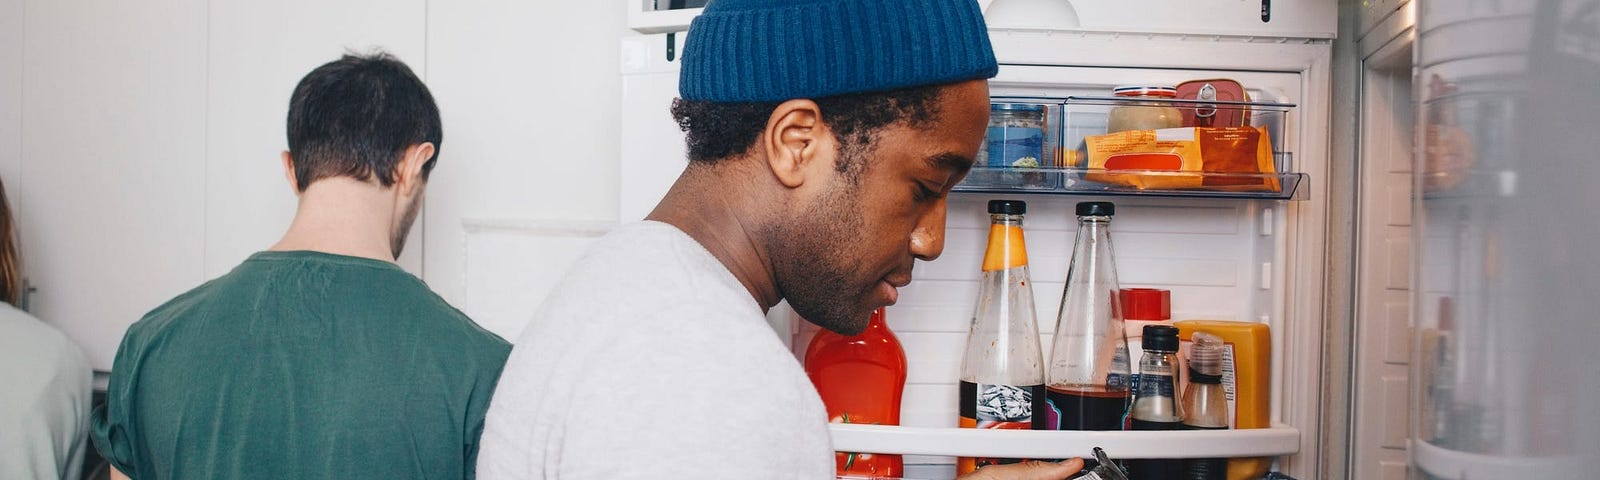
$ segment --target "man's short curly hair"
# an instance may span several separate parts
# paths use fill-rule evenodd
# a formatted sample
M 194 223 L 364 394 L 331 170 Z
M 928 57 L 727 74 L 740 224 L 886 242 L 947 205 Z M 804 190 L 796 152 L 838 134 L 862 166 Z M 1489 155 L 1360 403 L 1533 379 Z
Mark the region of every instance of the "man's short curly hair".
M 938 113 L 937 102 L 942 86 L 930 85 L 879 92 L 846 94 L 816 99 L 823 121 L 835 134 L 840 144 L 841 159 L 837 168 L 842 173 L 856 173 L 863 164 L 859 161 L 872 149 L 878 130 L 891 125 L 905 125 L 919 129 L 930 127 Z M 685 133 L 689 159 L 693 162 L 714 163 L 746 152 L 758 138 L 773 111 L 781 102 L 716 102 L 675 99 L 671 110 L 675 120 Z

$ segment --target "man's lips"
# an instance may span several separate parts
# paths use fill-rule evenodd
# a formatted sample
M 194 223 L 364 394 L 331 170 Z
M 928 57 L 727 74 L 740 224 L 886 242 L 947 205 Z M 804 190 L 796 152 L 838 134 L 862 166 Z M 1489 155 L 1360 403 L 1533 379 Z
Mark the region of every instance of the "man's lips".
M 898 301 L 899 289 L 904 287 L 910 283 L 911 277 L 907 276 L 902 278 L 892 278 L 886 277 L 880 280 L 880 290 L 884 290 L 885 296 L 887 299 L 887 305 L 893 305 Z

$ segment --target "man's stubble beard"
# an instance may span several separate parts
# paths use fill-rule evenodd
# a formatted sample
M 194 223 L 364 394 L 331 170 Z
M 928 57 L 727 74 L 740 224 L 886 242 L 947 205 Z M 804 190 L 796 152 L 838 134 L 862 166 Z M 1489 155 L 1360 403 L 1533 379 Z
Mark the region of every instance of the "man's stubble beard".
M 871 294 L 877 286 L 876 279 L 866 285 L 850 285 L 864 265 L 857 265 L 859 246 L 870 240 L 865 237 L 860 212 L 860 182 L 855 179 L 845 178 L 843 184 L 831 192 L 814 207 L 803 209 L 804 215 L 772 227 L 766 233 L 768 243 L 772 246 L 775 279 L 779 292 L 800 316 L 828 330 L 847 335 L 859 333 L 866 326 L 870 311 L 860 311 L 864 297 Z
M 419 214 L 423 202 L 420 196 L 411 203 L 402 217 L 395 231 L 391 232 L 391 248 L 393 257 L 398 260 L 405 246 L 410 230 Z

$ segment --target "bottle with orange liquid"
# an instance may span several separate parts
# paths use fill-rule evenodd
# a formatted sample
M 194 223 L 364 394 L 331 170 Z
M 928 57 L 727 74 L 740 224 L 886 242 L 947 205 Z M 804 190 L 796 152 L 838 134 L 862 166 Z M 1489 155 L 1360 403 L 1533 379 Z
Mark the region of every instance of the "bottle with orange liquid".
M 825 330 L 818 333 L 807 346 L 804 359 L 805 370 L 823 400 L 831 422 L 860 424 L 899 425 L 902 394 L 907 376 L 907 361 L 900 343 L 886 324 L 884 310 L 880 308 L 873 313 L 866 329 L 858 335 L 847 336 Z M 836 471 L 841 476 L 898 477 L 903 474 L 902 456 L 866 453 L 837 452 L 836 457 Z
M 1012 429 L 1044 429 L 1050 423 L 1046 417 L 1044 371 L 1022 225 L 1026 204 L 1019 200 L 992 200 L 988 205 L 991 222 L 979 293 L 962 362 L 959 389 L 960 427 L 967 428 Z M 957 473 L 964 474 L 984 465 L 1015 461 L 1010 459 L 978 458 L 958 458 Z

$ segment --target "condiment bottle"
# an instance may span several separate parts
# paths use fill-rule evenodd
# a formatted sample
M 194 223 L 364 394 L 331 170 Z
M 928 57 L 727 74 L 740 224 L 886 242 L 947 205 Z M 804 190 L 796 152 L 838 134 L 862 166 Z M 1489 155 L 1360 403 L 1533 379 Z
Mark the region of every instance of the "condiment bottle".
M 1182 428 L 1182 418 L 1175 396 L 1175 380 L 1176 354 L 1179 347 L 1178 328 L 1165 325 L 1149 325 L 1144 328 L 1142 341 L 1144 354 L 1140 362 L 1140 376 L 1130 413 L 1132 429 L 1142 431 L 1178 430 Z M 1130 478 L 1134 480 L 1169 480 L 1177 478 L 1182 472 L 1182 461 L 1174 459 L 1136 459 L 1128 462 Z
M 1181 397 L 1181 411 L 1183 415 L 1183 430 L 1224 430 L 1229 428 L 1226 394 L 1222 386 L 1222 369 L 1223 345 L 1220 338 L 1204 332 L 1197 332 L 1192 335 L 1192 343 L 1188 350 L 1188 383 Z M 1182 480 L 1227 480 L 1227 458 L 1195 458 L 1184 460 Z
M 1044 373 L 1022 224 L 1027 204 L 1014 200 L 993 200 L 987 205 L 991 221 L 988 244 L 982 267 L 981 285 L 962 361 L 959 389 L 960 427 L 965 428 L 1018 429 L 1044 428 L 1047 423 L 1039 414 L 1045 413 Z M 958 474 L 964 474 L 984 465 L 1014 461 L 1009 459 L 977 458 L 961 457 L 957 464 Z
M 1143 358 L 1142 339 L 1144 327 L 1150 325 L 1171 325 L 1170 291 L 1162 289 L 1144 288 L 1125 288 L 1120 290 L 1124 327 L 1131 359 Z M 1132 384 L 1133 388 L 1137 388 L 1139 373 L 1134 373 Z
M 822 398 L 832 423 L 899 425 L 901 401 L 907 376 L 907 360 L 901 344 L 886 324 L 884 309 L 880 308 L 873 313 L 865 330 L 857 335 L 847 336 L 825 330 L 818 333 L 807 346 L 804 359 L 805 370 Z M 898 455 L 846 452 L 835 454 L 838 475 L 859 475 L 875 477 L 900 477 L 903 471 L 902 457 Z
M 1135 130 L 1153 130 L 1183 127 L 1183 112 L 1169 101 L 1178 97 L 1176 88 L 1165 86 L 1121 86 L 1113 89 L 1113 97 L 1128 100 L 1112 108 L 1107 116 L 1107 133 Z
M 1115 206 L 1108 202 L 1083 202 L 1076 205 L 1079 223 L 1054 337 L 1054 345 L 1047 375 L 1048 395 L 1052 412 L 1060 416 L 1056 428 L 1060 430 L 1122 430 L 1130 396 L 1130 371 L 1109 229 Z

